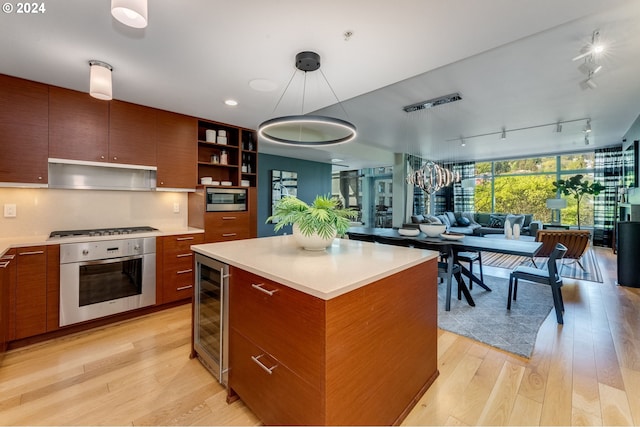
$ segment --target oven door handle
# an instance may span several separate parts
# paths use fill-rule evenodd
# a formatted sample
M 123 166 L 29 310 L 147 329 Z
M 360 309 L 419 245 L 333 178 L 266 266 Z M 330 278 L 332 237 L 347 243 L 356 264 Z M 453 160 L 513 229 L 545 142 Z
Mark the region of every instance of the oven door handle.
M 80 266 L 93 265 L 108 264 L 137 259 L 142 259 L 144 255 L 135 255 L 133 256 L 128 256 L 124 257 L 112 258 L 97 260 L 86 261 L 75 263 Z

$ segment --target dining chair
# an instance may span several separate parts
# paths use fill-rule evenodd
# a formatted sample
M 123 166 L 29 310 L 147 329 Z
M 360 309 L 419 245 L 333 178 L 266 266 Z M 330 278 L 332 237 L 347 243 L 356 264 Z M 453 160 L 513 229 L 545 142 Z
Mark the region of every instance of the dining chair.
M 558 271 L 557 262 L 563 258 L 567 251 L 567 247 L 558 243 L 550 255 L 547 264 L 547 269 L 542 269 L 526 266 L 518 266 L 510 273 L 508 296 L 507 309 L 510 310 L 512 298 L 516 301 L 518 282 L 519 279 L 547 285 L 551 287 L 555 311 L 558 324 L 563 324 L 563 316 L 564 306 L 561 289 L 563 283 Z
M 478 268 L 481 282 L 485 283 L 484 282 L 482 263 L 481 252 L 479 251 L 466 251 L 462 252 L 458 252 L 456 255 L 457 260 L 460 261 L 467 262 L 469 266 L 469 273 L 473 276 L 473 263 L 476 262 L 478 263 Z M 469 282 L 469 289 L 473 289 L 473 281 L 470 277 Z
M 452 285 L 454 277 L 458 285 L 458 300 L 461 300 L 463 293 L 465 298 L 470 306 L 476 306 L 463 280 L 461 267 L 455 262 L 452 249 L 450 246 L 445 246 L 439 249 L 441 260 L 438 261 L 438 279 L 446 283 L 445 307 L 445 311 L 450 311 Z M 434 250 L 434 246 L 418 241 L 414 241 L 414 248 Z

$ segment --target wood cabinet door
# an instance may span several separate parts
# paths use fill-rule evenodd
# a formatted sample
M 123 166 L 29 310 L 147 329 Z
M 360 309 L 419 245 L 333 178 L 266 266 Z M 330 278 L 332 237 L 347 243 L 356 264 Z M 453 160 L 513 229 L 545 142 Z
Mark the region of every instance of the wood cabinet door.
M 156 148 L 155 133 L 156 109 L 120 101 L 112 100 L 110 104 L 109 149 L 109 161 L 115 163 L 156 166 Z
M 47 184 L 48 180 L 48 86 L 46 85 L 0 74 L 0 146 L 2 150 L 0 157 L 0 182 L 9 182 Z
M 51 86 L 49 96 L 49 116 L 50 120 L 49 133 L 49 157 L 54 158 L 104 162 L 108 161 L 109 102 L 96 99 L 85 93 Z
M 47 329 L 46 304 L 47 293 L 46 280 L 46 271 L 47 271 L 45 246 L 19 248 L 17 252 L 17 276 L 15 290 L 15 340 L 44 333 Z
M 197 120 L 191 117 L 165 111 L 157 110 L 156 115 L 156 139 L 157 161 L 157 188 L 194 188 L 197 184 Z

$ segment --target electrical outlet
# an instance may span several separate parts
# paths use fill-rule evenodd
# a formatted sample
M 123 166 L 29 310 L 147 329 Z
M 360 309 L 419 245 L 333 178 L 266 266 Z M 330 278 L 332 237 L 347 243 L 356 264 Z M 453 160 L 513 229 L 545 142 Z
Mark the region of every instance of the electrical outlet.
M 16 204 L 4 204 L 4 217 L 8 218 L 11 217 L 16 217 L 17 213 L 17 211 Z
M 178 202 L 174 202 L 173 207 L 173 212 L 175 213 L 179 213 L 180 211 L 180 203 Z

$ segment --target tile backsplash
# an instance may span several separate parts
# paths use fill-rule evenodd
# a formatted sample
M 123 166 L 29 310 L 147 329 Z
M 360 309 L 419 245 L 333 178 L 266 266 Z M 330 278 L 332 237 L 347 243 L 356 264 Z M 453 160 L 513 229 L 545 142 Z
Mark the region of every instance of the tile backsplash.
M 187 193 L 177 192 L 154 192 L 44 189 L 26 188 L 0 188 L 0 238 L 19 236 L 48 235 L 51 231 L 109 227 L 140 226 L 146 225 L 162 229 L 177 229 L 187 227 Z M 16 204 L 17 217 L 7 218 L 3 216 L 4 204 Z M 174 213 L 175 207 L 179 207 L 179 213 Z

